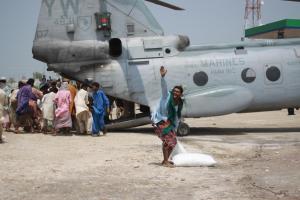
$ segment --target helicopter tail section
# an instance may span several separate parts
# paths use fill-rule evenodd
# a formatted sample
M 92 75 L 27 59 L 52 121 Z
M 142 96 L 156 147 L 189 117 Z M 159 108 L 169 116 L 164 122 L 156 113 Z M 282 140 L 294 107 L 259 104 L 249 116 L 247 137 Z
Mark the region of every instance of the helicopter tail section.
M 35 39 L 35 41 L 52 39 L 72 41 L 87 40 L 95 40 L 104 41 L 110 38 L 118 38 L 144 36 L 152 36 L 163 35 L 163 30 L 145 4 L 144 0 L 42 0 Z

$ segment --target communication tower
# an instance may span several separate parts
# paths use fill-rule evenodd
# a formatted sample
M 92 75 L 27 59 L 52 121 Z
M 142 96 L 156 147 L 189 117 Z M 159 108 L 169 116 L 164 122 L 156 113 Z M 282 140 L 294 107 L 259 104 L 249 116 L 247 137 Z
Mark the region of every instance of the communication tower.
M 261 11 L 262 5 L 265 3 L 261 0 L 246 0 L 245 15 L 245 29 L 251 28 L 262 25 L 261 18 Z

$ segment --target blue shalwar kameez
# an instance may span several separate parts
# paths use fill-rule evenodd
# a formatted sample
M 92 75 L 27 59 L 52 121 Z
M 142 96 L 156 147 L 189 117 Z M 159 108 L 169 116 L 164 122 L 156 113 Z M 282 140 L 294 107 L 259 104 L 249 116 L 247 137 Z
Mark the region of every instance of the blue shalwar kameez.
M 106 113 L 106 109 L 109 108 L 109 101 L 108 99 L 102 90 L 98 90 L 97 92 L 94 92 L 92 96 L 93 100 L 92 114 L 93 118 L 92 133 L 95 134 L 99 134 L 100 131 L 103 131 L 105 125 L 104 121 L 104 117 Z

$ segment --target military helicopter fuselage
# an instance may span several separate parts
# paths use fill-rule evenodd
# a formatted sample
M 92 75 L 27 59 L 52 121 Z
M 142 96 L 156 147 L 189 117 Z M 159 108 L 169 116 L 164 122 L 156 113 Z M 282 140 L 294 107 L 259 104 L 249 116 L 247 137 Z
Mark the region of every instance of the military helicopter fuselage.
M 48 70 L 54 71 L 64 76 L 81 81 L 98 81 L 108 95 L 149 107 L 153 111 L 161 96 L 161 78 L 159 72 L 160 66 L 165 66 L 169 72 L 165 78 L 170 89 L 175 85 L 182 85 L 184 89 L 184 102 L 183 116 L 196 118 L 223 115 L 232 113 L 279 110 L 285 108 L 300 108 L 300 39 L 263 40 L 259 41 L 245 41 L 232 44 L 223 44 L 191 46 L 187 36 L 164 36 L 162 30 L 145 5 L 143 0 L 85 0 L 81 1 L 71 0 L 43 0 L 33 51 L 34 58 L 48 64 Z

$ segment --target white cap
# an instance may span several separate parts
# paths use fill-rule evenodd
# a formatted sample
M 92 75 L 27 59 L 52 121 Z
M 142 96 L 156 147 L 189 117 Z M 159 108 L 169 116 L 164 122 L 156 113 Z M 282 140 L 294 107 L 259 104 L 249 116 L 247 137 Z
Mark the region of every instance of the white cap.
M 7 80 L 6 77 L 2 77 L 1 76 L 0 81 L 4 81 L 2 80 L 6 81 Z

